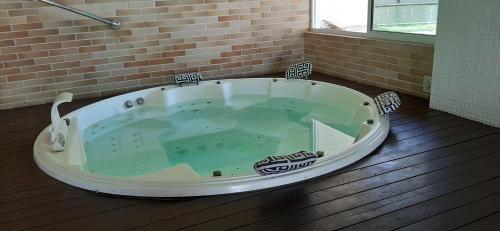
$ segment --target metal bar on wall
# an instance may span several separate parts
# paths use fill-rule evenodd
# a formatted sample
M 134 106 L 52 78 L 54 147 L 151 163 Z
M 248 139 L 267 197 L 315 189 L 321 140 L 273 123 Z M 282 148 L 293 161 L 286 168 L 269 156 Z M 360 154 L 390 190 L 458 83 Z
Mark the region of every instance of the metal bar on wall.
M 86 17 L 102 22 L 109 25 L 114 29 L 119 29 L 120 27 L 120 22 L 113 20 L 106 19 L 98 16 L 91 13 L 87 12 L 68 6 L 52 1 L 48 0 L 47 0 L 37 0 L 43 2 L 50 5 L 66 10 L 80 15 Z

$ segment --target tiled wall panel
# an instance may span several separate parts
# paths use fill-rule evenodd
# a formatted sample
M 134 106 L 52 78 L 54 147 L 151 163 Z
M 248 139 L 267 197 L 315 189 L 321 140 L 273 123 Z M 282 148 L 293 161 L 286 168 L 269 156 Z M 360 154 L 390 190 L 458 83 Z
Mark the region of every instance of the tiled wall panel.
M 123 22 L 121 30 L 112 30 L 106 25 L 36 1 L 26 0 L 0 0 L 0 109 L 4 109 L 49 102 L 58 94 L 65 91 L 73 92 L 79 98 L 100 96 L 120 93 L 169 82 L 174 73 L 200 70 L 208 78 L 248 77 L 283 71 L 284 66 L 303 59 L 303 32 L 309 28 L 309 0 L 160 0 L 56 0 L 58 2 Z
M 439 8 L 438 33 L 436 40 L 436 63 L 433 73 L 434 77 L 432 85 L 431 107 L 485 123 L 500 127 L 500 18 L 498 14 L 500 7 L 500 0 L 482 0 L 478 1 L 460 0 L 441 0 Z

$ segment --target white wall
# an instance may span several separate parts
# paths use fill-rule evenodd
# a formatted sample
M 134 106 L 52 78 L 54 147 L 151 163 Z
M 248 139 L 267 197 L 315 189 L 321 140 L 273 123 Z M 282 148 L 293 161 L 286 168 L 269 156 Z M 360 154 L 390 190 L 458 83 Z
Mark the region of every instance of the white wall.
M 500 127 L 500 0 L 440 0 L 439 7 L 438 24 L 435 51 L 431 101 L 431 107 L 488 124 Z

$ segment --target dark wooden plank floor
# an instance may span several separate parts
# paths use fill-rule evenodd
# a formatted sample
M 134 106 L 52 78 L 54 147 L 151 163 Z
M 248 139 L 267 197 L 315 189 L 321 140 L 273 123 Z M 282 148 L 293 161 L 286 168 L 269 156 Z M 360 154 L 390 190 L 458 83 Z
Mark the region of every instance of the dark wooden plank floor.
M 37 168 L 32 158 L 32 145 L 39 132 L 49 124 L 50 105 L 42 105 L 0 112 L 0 230 L 245 230 L 391 230 L 395 229 L 410 230 L 498 230 L 500 226 L 500 129 L 491 127 L 442 112 L 429 109 L 427 100 L 401 94 L 404 105 L 396 114 L 391 115 L 391 133 L 383 145 L 377 151 L 356 163 L 331 174 L 301 183 L 259 191 L 231 195 L 171 200 L 159 200 L 116 197 L 98 194 L 69 186 L 49 177 Z M 328 76 L 316 75 L 315 79 L 347 86 L 372 96 L 379 94 L 385 90 Z M 97 100 L 80 100 L 63 107 L 63 111 L 68 112 Z

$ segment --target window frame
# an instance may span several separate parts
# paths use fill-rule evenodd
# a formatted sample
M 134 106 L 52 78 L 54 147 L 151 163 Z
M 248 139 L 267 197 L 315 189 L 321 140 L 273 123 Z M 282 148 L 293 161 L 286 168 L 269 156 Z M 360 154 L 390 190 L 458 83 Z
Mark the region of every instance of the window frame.
M 374 0 L 368 0 L 367 31 L 366 33 L 360 32 L 341 31 L 337 31 L 329 29 L 321 29 L 315 28 L 316 16 L 316 0 L 311 0 L 311 16 L 310 31 L 318 33 L 330 34 L 343 36 L 354 37 L 377 39 L 391 40 L 403 42 L 418 43 L 429 44 L 434 45 L 435 39 L 435 35 L 413 34 L 410 33 L 394 32 L 377 31 L 373 30 L 373 20 Z

